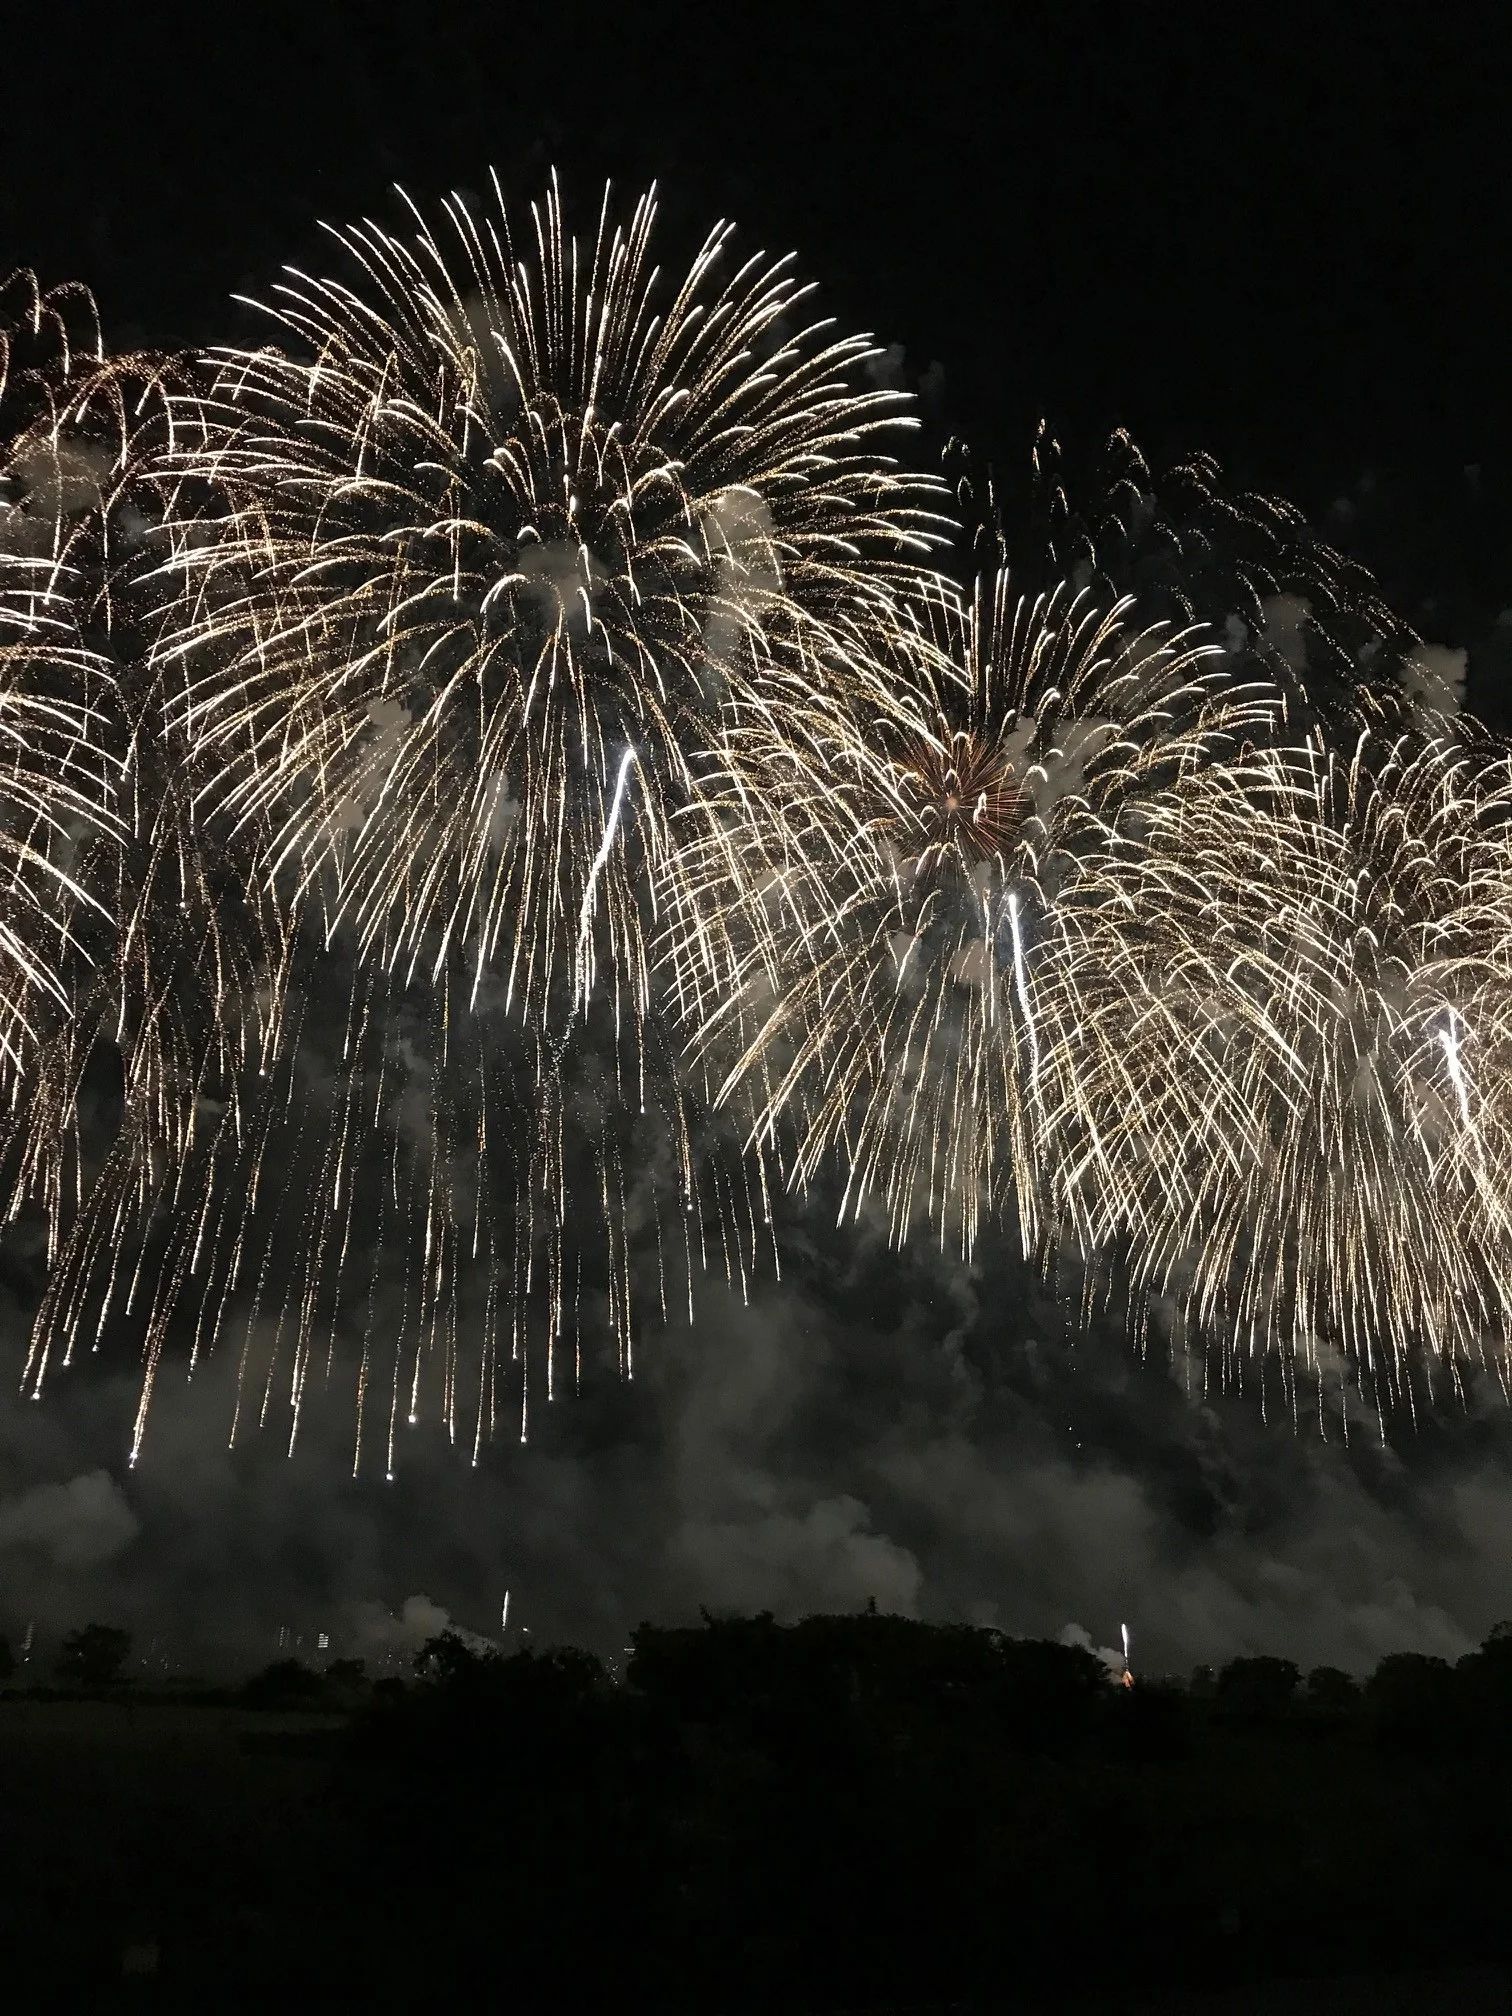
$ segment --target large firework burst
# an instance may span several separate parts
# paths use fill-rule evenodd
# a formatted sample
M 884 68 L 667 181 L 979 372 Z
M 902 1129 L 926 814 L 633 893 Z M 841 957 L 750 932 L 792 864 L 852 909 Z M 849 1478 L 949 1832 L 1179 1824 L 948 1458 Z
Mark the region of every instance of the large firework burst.
M 353 267 L 350 281 L 289 278 L 270 312 L 295 349 L 218 355 L 211 391 L 183 407 L 185 473 L 223 483 L 233 503 L 218 523 L 198 518 L 182 548 L 183 615 L 169 648 L 183 668 L 182 716 L 224 772 L 213 806 L 226 819 L 270 822 L 268 861 L 390 962 L 436 962 L 459 940 L 518 997 L 527 1018 L 579 1007 L 604 960 L 609 984 L 644 1006 L 643 863 L 664 852 L 668 807 L 686 798 L 728 692 L 758 683 L 789 634 L 817 624 L 866 633 L 892 573 L 908 568 L 933 530 L 922 483 L 899 478 L 873 439 L 908 424 L 896 396 L 865 385 L 870 345 L 803 318 L 808 295 L 783 260 L 732 261 L 729 227 L 714 230 L 679 284 L 665 286 L 651 263 L 655 198 L 620 222 L 607 194 L 591 251 L 568 234 L 554 185 L 518 241 L 504 208 L 476 216 L 456 197 L 445 208 L 449 251 L 423 223 L 405 240 L 369 224 L 332 234 Z
M 1120 1256 L 1140 1293 L 1160 1297 L 1193 1344 L 1218 1347 L 1226 1371 L 1277 1349 L 1288 1367 L 1348 1355 L 1376 1377 L 1382 1397 L 1400 1397 L 1413 1361 L 1500 1359 L 1505 1344 L 1512 1114 L 1506 1095 L 1512 981 L 1512 766 L 1473 723 L 1361 728 L 1353 745 L 1252 748 L 1226 767 L 1195 771 L 1159 797 L 1099 855 L 1095 899 L 1075 912 L 1068 963 L 1078 1037 L 1068 1089 L 1042 1119 L 1053 1210 L 1085 1258 Z
M 26 1373 L 35 1391 L 51 1358 L 95 1341 L 114 1307 L 146 1299 L 149 1368 L 156 1358 L 182 1265 L 175 1238 L 196 1223 L 184 1186 L 211 1117 L 231 1110 L 250 1056 L 266 1054 L 271 1040 L 279 924 L 265 905 L 249 919 L 245 875 L 203 853 L 192 816 L 190 755 L 167 721 L 147 651 L 155 599 L 146 591 L 165 502 L 151 471 L 167 440 L 166 388 L 188 368 L 170 358 L 106 351 L 92 301 L 81 288 L 46 294 L 22 274 L 3 293 L 17 312 L 0 337 L 0 410 L 13 430 L 0 453 L 0 712 L 11 860 L 6 880 L 7 956 L 5 1069 L 9 1108 L 0 1137 L 3 1219 L 39 1213 L 48 1265 Z M 171 1224 L 166 1265 L 154 1245 L 154 1221 Z
M 484 1259 L 520 1350 L 518 1306 L 541 1288 L 551 1386 L 557 1342 L 581 1298 L 601 1295 L 628 1363 L 632 1247 L 648 1237 L 660 1274 L 664 1218 L 684 1223 L 672 1245 L 701 1256 L 708 1223 L 733 1275 L 749 1274 L 765 1215 L 760 1176 L 740 1153 L 707 1176 L 695 1092 L 660 1021 L 649 946 L 665 909 L 701 928 L 681 888 L 683 817 L 699 809 L 732 719 L 758 715 L 780 734 L 808 732 L 844 698 L 811 677 L 821 642 L 832 678 L 865 665 L 895 596 L 940 534 L 936 485 L 899 474 L 883 447 L 906 403 L 867 381 L 872 345 L 815 319 L 787 260 L 733 259 L 731 230 L 720 225 L 670 285 L 653 265 L 654 196 L 621 217 L 607 193 L 590 245 L 569 234 L 555 185 L 524 224 L 450 200 L 439 236 L 418 217 L 404 238 L 370 223 L 335 232 L 345 278 L 288 277 L 270 310 L 286 348 L 212 354 L 201 391 L 176 397 L 167 476 L 180 486 L 175 551 L 158 576 L 176 598 L 156 659 L 197 786 L 196 823 L 229 841 L 305 942 L 303 987 L 356 989 L 338 1075 L 349 1090 L 326 1115 L 340 1154 L 281 1148 L 310 1178 L 290 1189 L 320 1263 L 300 1307 L 340 1294 L 341 1225 L 364 1156 L 390 1168 L 390 1194 L 410 1191 L 427 1229 L 410 1304 L 443 1306 L 461 1256 Z M 411 1367 L 395 1346 L 390 1420 L 419 1406 L 419 1345 Z M 392 1095 L 398 1022 L 404 1073 L 425 1083 L 426 1125 Z M 290 1323 L 296 1391 L 310 1331 L 306 1312 Z
M 1041 1236 L 1038 1106 L 1070 1072 L 1061 964 L 1063 911 L 1081 901 L 1082 885 L 1116 824 L 1198 767 L 1232 756 L 1243 732 L 1267 732 L 1275 706 L 1271 691 L 1230 686 L 1205 638 L 1138 626 L 1128 605 L 1065 589 L 1031 600 L 1000 574 L 981 581 L 969 602 L 940 581 L 896 631 L 887 698 L 863 707 L 843 737 L 798 764 L 791 749 L 772 750 L 763 790 L 732 789 L 724 828 L 703 850 L 712 879 L 727 874 L 764 890 L 764 920 L 732 949 L 728 982 L 699 996 L 702 1046 L 728 1057 L 725 1096 L 753 1102 L 753 1137 L 787 1146 L 798 1184 L 838 1155 L 852 1211 L 874 1192 L 884 1198 L 895 1237 L 923 1218 L 972 1247 L 984 1216 L 1015 1212 L 1027 1245 Z

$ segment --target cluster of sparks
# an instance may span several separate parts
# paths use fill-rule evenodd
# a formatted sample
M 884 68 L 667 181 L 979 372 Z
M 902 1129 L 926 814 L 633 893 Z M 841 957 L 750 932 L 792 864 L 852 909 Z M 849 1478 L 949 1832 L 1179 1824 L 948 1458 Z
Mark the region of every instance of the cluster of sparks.
M 836 333 L 784 259 L 740 255 L 721 224 L 678 278 L 654 263 L 654 195 L 574 236 L 555 185 L 517 221 L 495 201 L 332 231 L 332 274 L 287 273 L 267 305 L 268 345 L 174 358 L 107 355 L 87 295 L 13 277 L 0 295 L 0 1198 L 43 1259 L 27 1386 L 130 1320 L 145 1354 L 137 1448 L 162 1368 L 222 1345 L 239 1353 L 237 1422 L 301 1409 L 350 1344 L 356 1359 L 357 1459 L 433 1407 L 471 1452 L 580 1372 L 585 1338 L 608 1333 L 628 1375 L 644 1299 L 665 1316 L 711 1268 L 743 1289 L 776 1252 L 775 1195 L 833 1186 L 841 1213 L 973 1248 L 997 1227 L 1044 1267 L 1071 1264 L 1235 1377 L 1257 1357 L 1297 1372 L 1356 1363 L 1388 1401 L 1412 1396 L 1412 1368 L 1501 1362 L 1512 1237 L 1512 760 L 1473 724 L 1367 685 L 1362 668 L 1405 642 L 1371 585 L 1269 500 L 1231 499 L 1205 460 L 1154 481 L 1121 436 L 1095 510 L 1071 510 L 1047 436 L 1035 450 L 1037 538 L 1051 576 L 1022 586 L 994 507 L 899 460 L 914 422 L 869 339 Z M 1305 621 L 1329 678 L 1310 689 L 1296 637 Z

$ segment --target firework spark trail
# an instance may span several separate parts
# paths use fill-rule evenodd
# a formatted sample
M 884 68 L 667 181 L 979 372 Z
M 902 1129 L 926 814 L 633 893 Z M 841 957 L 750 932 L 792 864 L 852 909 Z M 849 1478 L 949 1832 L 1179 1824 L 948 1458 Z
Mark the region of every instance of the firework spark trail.
M 49 803 L 30 806 L 31 861 L 65 903 L 61 921 L 28 925 L 31 952 L 57 955 L 48 988 L 56 1011 L 32 1020 L 0 1145 L 3 1216 L 41 1210 L 49 1266 L 24 1377 L 38 1393 L 49 1363 L 98 1338 L 114 1310 L 145 1299 L 148 1390 L 161 1354 L 172 1303 L 206 1238 L 210 1198 L 192 1204 L 186 1183 L 221 1112 L 238 1124 L 234 1093 L 250 1062 L 242 1008 L 276 973 L 279 924 L 265 909 L 249 935 L 233 863 L 209 870 L 189 814 L 182 745 L 167 734 L 161 692 L 145 660 L 141 587 L 152 526 L 161 522 L 165 500 L 147 467 L 166 427 L 166 388 L 185 368 L 164 357 L 106 355 L 90 297 L 78 288 L 50 296 L 12 281 L 0 301 L 23 300 L 22 324 L 0 334 L 0 510 L 0 747 L 11 736 L 4 791 L 25 782 L 21 746 L 47 758 Z M 161 1270 L 147 1263 L 149 1227 L 163 1213 L 173 1225 Z M 26 883 L 13 869 L 8 878 L 11 913 Z M 46 698 L 41 717 L 25 721 L 32 689 Z
M 0 285 L 0 1099 L 13 1106 L 24 1097 L 22 1081 L 36 1049 L 67 1015 L 68 969 L 78 950 L 75 927 L 80 911 L 99 906 L 79 876 L 92 843 L 119 830 L 117 774 L 105 732 L 114 697 L 113 667 L 88 637 L 80 604 L 79 523 L 108 477 L 108 458 L 76 422 L 81 385 L 98 395 L 102 356 L 93 302 L 81 288 L 44 293 L 30 274 L 16 273 Z
M 31 865 L 66 904 L 66 919 L 33 917 L 30 946 L 56 959 L 47 985 L 57 1011 L 31 1022 L 24 1074 L 11 1085 L 11 1123 L 0 1142 L 7 1218 L 29 1204 L 43 1211 L 52 1276 L 44 1306 L 75 1310 L 69 1260 L 80 1238 L 98 1245 L 105 1225 L 118 1240 L 131 1217 L 127 1192 L 142 1198 L 173 1159 L 193 1115 L 176 1101 L 161 1065 L 184 1026 L 183 986 L 168 983 L 162 940 L 181 930 L 187 831 L 173 817 L 181 807 L 169 770 L 144 792 L 144 774 L 160 761 L 154 704 L 135 643 L 127 581 L 150 509 L 150 486 L 141 479 L 144 445 L 162 418 L 169 359 L 105 354 L 91 300 L 80 288 L 44 295 L 27 282 L 20 328 L 0 329 L 0 421 L 13 430 L 0 446 L 0 708 L 10 740 L 7 784 L 13 796 L 24 782 L 22 743 L 47 761 L 49 803 L 33 798 L 25 836 Z M 97 1181 L 92 1064 L 102 1045 L 121 1055 L 128 1087 L 122 1136 L 135 1136 L 135 1157 L 106 1154 L 116 1195 Z M 221 1038 L 217 1003 L 194 1039 L 214 1047 Z M 8 879 L 11 906 L 28 886 L 14 868 Z M 12 837 L 23 831 L 14 811 L 3 823 Z M 148 889 L 155 873 L 172 888 Z M 0 298 L 18 298 L 14 280 Z
M 576 991 L 578 1000 L 585 1009 L 593 984 L 593 970 L 588 958 L 595 915 L 594 899 L 598 881 L 613 846 L 630 770 L 637 760 L 635 750 L 627 750 L 620 764 L 602 840 L 590 866 L 584 889 L 579 921 L 576 957 L 578 976 Z
M 1022 929 L 1020 927 L 1018 897 L 1010 892 L 1008 899 L 1008 911 L 1012 938 L 1015 987 L 1031 1049 L 1030 1093 L 1037 1091 L 1040 1066 L 1039 1045 L 1026 977 Z
M 1042 422 L 1034 447 L 1028 545 L 1050 580 L 1102 581 L 1115 594 L 1133 594 L 1151 617 L 1211 625 L 1233 664 L 1245 662 L 1285 688 L 1292 709 L 1310 717 L 1343 701 L 1346 712 L 1366 672 L 1377 678 L 1396 669 L 1421 639 L 1386 602 L 1368 571 L 1323 541 L 1288 500 L 1228 487 L 1216 458 L 1199 452 L 1156 475 L 1126 429 L 1113 432 L 1084 486 L 1069 478 L 1060 445 Z M 1000 547 L 1023 545 L 998 523 L 989 485 L 981 501 Z

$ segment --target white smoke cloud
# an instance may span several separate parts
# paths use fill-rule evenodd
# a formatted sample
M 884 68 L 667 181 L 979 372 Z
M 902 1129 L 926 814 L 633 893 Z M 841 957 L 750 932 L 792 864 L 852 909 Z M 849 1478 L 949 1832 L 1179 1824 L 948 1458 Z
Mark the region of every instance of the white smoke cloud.
M 29 497 L 38 516 L 50 522 L 55 516 L 74 516 L 99 505 L 102 487 L 113 466 L 114 456 L 105 444 L 64 436 L 54 442 L 43 435 L 28 439 L 9 463 L 8 480 Z
M 352 1654 L 378 1664 L 409 1664 L 427 1641 L 453 1628 L 450 1611 L 421 1592 L 407 1597 L 397 1611 L 392 1611 L 372 1599 L 351 1605 L 347 1613 L 344 1644 Z
M 915 1615 L 923 1576 L 914 1555 L 887 1537 L 870 1531 L 870 1512 L 857 1498 L 843 1495 L 818 1501 L 801 1515 L 776 1510 L 739 1520 L 689 1522 L 678 1535 L 677 1552 L 692 1581 L 717 1592 L 720 1607 L 745 1611 L 768 1610 L 788 1619 L 814 1611 L 854 1609 L 873 1599 L 882 1611 Z
M 75 1477 L 67 1482 L 39 1484 L 0 1504 L 0 1550 L 33 1549 L 59 1570 L 93 1567 L 112 1560 L 138 1535 L 138 1521 L 119 1484 L 101 1468 Z
M 560 623 L 574 634 L 585 634 L 592 626 L 592 597 L 606 579 L 603 567 L 585 545 L 569 538 L 524 544 L 516 559 L 517 591 L 522 600 L 536 607 L 548 623 Z
M 715 567 L 715 583 L 702 639 L 709 658 L 716 664 L 727 663 L 747 629 L 757 623 L 771 599 L 782 587 L 782 570 L 770 508 L 758 492 L 735 488 L 721 494 L 702 520 L 703 539 Z
M 1058 743 L 1027 768 L 1026 782 L 1037 813 L 1047 819 L 1057 804 L 1083 792 L 1087 766 L 1118 732 L 1117 722 L 1092 715 L 1068 720 L 1060 725 Z M 1004 745 L 1010 760 L 1018 770 L 1037 727 L 1031 718 L 1018 725 Z
M 1125 1664 L 1121 1651 L 1110 1646 L 1095 1644 L 1089 1632 L 1081 1625 L 1073 1621 L 1066 1624 L 1058 1635 L 1058 1642 L 1069 1647 L 1076 1647 L 1092 1653 L 1112 1674 L 1122 1674 Z
M 906 356 L 904 345 L 895 341 L 883 346 L 866 358 L 863 367 L 865 377 L 874 388 L 886 390 L 900 390 L 905 382 Z
M 373 733 L 365 736 L 357 754 L 360 767 L 353 778 L 352 788 L 324 814 L 325 829 L 333 838 L 362 828 L 378 804 L 391 770 L 403 749 L 406 731 L 412 724 L 412 717 L 402 702 L 393 695 L 381 695 L 368 703 L 365 712 Z
M 1468 653 L 1465 649 L 1425 643 L 1414 647 L 1404 660 L 1399 675 L 1404 692 L 1413 707 L 1428 716 L 1456 716 L 1462 706 L 1468 674 Z
M 959 946 L 952 956 L 949 967 L 950 976 L 955 983 L 966 988 L 985 990 L 991 985 L 995 971 L 990 948 L 985 939 L 978 938 L 970 940 Z
M 1351 1388 L 1352 1435 L 1344 1447 L 1336 1388 L 1296 1433 L 1280 1406 L 1262 1423 L 1254 1393 L 1204 1392 L 1200 1363 L 1169 1375 L 1158 1332 L 1142 1365 L 1115 1323 L 1073 1340 L 1054 1284 L 1000 1257 L 972 1268 L 937 1250 L 894 1255 L 870 1218 L 830 1240 L 826 1211 L 807 1216 L 787 1244 L 796 1287 L 759 1279 L 751 1302 L 705 1283 L 697 1328 L 650 1329 L 638 1345 L 636 1381 L 585 1372 L 582 1394 L 533 1410 L 532 1442 L 522 1449 L 505 1428 L 475 1471 L 439 1425 L 403 1426 L 392 1485 L 380 1463 L 351 1480 L 355 1358 L 367 1327 L 381 1351 L 408 1320 L 398 1298 L 378 1297 L 341 1342 L 329 1390 L 312 1389 L 296 1454 L 273 1427 L 225 1450 L 238 1351 L 234 1337 L 188 1384 L 166 1364 L 140 1464 L 123 1471 L 137 1382 L 117 1354 L 59 1379 L 41 1405 L 0 1397 L 0 1630 L 14 1638 L 32 1616 L 52 1637 L 95 1616 L 196 1647 L 194 1670 L 246 1670 L 276 1656 L 280 1622 L 396 1670 L 442 1628 L 495 1629 L 509 1587 L 512 1629 L 614 1652 L 636 1622 L 765 1607 L 784 1617 L 866 1604 L 928 1618 L 970 1618 L 1019 1635 L 1055 1637 L 1070 1619 L 1129 1620 L 1151 1673 L 1262 1651 L 1365 1671 L 1387 1650 L 1463 1653 L 1508 1609 L 1504 1566 L 1512 1522 L 1512 1420 L 1474 1392 L 1464 1436 L 1449 1413 L 1427 1438 L 1398 1420 L 1389 1450 Z M 0 1293 L 0 1339 L 14 1374 L 26 1339 Z
M 1301 673 L 1307 670 L 1307 629 L 1312 617 L 1311 605 L 1304 596 L 1282 593 L 1264 598 L 1260 604 L 1265 638 L 1291 670 Z

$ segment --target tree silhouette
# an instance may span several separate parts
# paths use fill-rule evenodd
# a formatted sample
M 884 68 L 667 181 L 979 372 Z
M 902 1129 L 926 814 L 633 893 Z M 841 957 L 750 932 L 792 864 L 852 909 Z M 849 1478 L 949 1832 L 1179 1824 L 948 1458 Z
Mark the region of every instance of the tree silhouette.
M 246 1682 L 242 1690 L 242 1700 L 245 1706 L 266 1710 L 297 1710 L 320 1706 L 326 1691 L 324 1677 L 296 1658 L 274 1662 Z
M 1440 1749 L 1458 1727 L 1458 1673 L 1443 1658 L 1411 1653 L 1384 1656 L 1366 1684 L 1364 1696 L 1381 1732 L 1391 1744 L 1417 1750 Z
M 1225 1665 L 1218 1675 L 1217 1698 L 1220 1708 L 1231 1713 L 1248 1716 L 1265 1716 L 1284 1713 L 1290 1705 L 1300 1678 L 1299 1669 L 1293 1661 L 1266 1655 L 1234 1659 Z
M 1307 1674 L 1305 1699 L 1310 1708 L 1333 1713 L 1345 1712 L 1358 1706 L 1361 1699 L 1361 1690 L 1358 1682 L 1343 1670 L 1330 1666 L 1318 1666 Z
M 58 1677 L 86 1687 L 109 1687 L 117 1682 L 132 1645 L 131 1633 L 123 1629 L 91 1623 L 65 1637 L 55 1667 Z
M 413 1659 L 414 1669 L 420 1677 L 443 1686 L 455 1687 L 476 1684 L 488 1675 L 491 1666 L 500 1663 L 496 1654 L 474 1650 L 456 1631 L 447 1630 L 426 1640 Z

